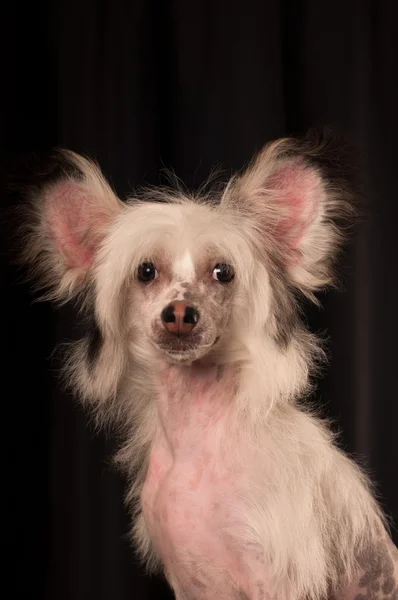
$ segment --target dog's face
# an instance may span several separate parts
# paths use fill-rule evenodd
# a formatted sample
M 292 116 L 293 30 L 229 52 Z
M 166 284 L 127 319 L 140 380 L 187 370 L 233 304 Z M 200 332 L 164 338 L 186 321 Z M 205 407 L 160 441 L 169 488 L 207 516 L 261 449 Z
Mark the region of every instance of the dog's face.
M 255 256 L 251 242 L 242 233 L 242 226 L 233 214 L 229 214 L 220 206 L 212 206 L 181 199 L 176 203 L 128 205 L 123 216 L 115 226 L 109 239 L 103 247 L 96 273 L 97 285 L 101 290 L 108 281 L 113 290 L 119 289 L 124 298 L 116 302 L 125 306 L 125 327 L 131 330 L 131 338 L 145 339 L 164 357 L 173 362 L 191 362 L 208 354 L 233 336 L 237 325 L 248 323 L 252 302 L 250 296 L 258 286 L 258 277 L 268 281 L 266 270 L 259 265 L 253 272 Z M 103 295 L 105 306 L 101 309 L 104 315 L 117 310 L 106 301 L 112 297 L 111 289 Z M 270 299 L 263 293 L 262 312 Z
M 186 247 L 176 248 L 174 252 L 165 250 L 154 253 L 153 257 L 140 263 L 134 274 L 134 283 L 131 289 L 131 301 L 133 310 L 137 316 L 136 329 L 141 329 L 155 347 L 159 349 L 169 358 L 174 361 L 192 361 L 205 355 L 219 342 L 228 324 L 237 284 L 234 266 L 214 248 L 207 248 L 204 254 L 200 254 L 201 248 L 187 243 Z
M 144 199 L 132 199 L 124 203 L 117 198 L 95 165 L 72 152 L 56 154 L 57 176 L 44 184 L 33 199 L 25 257 L 42 275 L 42 282 L 52 290 L 52 297 L 62 301 L 76 295 L 90 300 L 103 345 L 108 344 L 107 356 L 119 356 L 122 343 L 133 352 L 144 350 L 171 362 L 190 363 L 207 355 L 218 356 L 228 348 L 248 344 L 260 336 L 266 336 L 283 351 L 288 346 L 297 320 L 296 291 L 311 297 L 314 291 L 330 283 L 330 262 L 339 239 L 335 218 L 343 216 L 349 206 L 340 178 L 330 178 L 324 164 L 330 165 L 330 149 L 324 141 L 301 141 L 284 139 L 267 146 L 253 161 L 246 171 L 232 179 L 218 197 L 192 198 L 178 192 L 147 191 Z

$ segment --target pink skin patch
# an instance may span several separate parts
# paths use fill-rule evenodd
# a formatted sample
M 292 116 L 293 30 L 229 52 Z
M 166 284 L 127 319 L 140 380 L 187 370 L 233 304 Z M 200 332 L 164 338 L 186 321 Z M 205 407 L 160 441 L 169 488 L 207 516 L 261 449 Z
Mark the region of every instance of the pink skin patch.
M 260 598 L 256 587 L 259 580 L 265 586 L 266 576 L 261 548 L 243 548 L 241 541 L 234 540 L 229 531 L 241 531 L 246 525 L 243 517 L 246 513 L 242 498 L 247 487 L 247 471 L 240 467 L 240 458 L 235 455 L 236 436 L 231 435 L 230 412 L 234 385 L 233 372 L 226 371 L 221 379 L 218 368 L 186 368 L 178 366 L 163 366 L 158 386 L 158 423 L 157 434 L 151 451 L 149 467 L 141 498 L 143 514 L 154 545 L 172 578 L 184 597 L 229 599 L 234 597 L 238 589 L 243 591 L 252 599 Z M 245 464 L 254 464 L 250 456 Z
M 267 182 L 267 187 L 276 191 L 278 195 L 277 200 L 283 208 L 286 215 L 280 220 L 275 229 L 274 234 L 277 240 L 288 245 L 292 250 L 297 249 L 303 237 L 317 216 L 319 209 L 321 191 L 317 174 L 296 163 L 288 163 L 271 176 Z
M 64 258 L 66 269 L 88 269 L 92 262 L 98 243 L 98 232 L 107 218 L 98 206 L 98 202 L 75 183 L 66 181 L 59 184 L 47 192 L 47 223 L 50 235 L 57 249 Z

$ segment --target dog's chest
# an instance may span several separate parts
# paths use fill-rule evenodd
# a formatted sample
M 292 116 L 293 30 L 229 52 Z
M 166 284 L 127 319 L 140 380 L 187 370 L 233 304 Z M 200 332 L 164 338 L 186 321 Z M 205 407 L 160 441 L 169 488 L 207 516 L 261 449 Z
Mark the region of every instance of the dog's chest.
M 258 548 L 244 548 L 245 512 L 244 496 L 248 486 L 247 476 L 239 466 L 239 452 L 231 429 L 231 392 L 212 375 L 192 381 L 174 382 L 174 386 L 162 388 L 159 400 L 159 427 L 151 452 L 149 468 L 142 494 L 142 509 L 150 535 L 175 587 L 180 590 L 183 598 L 232 598 L 243 592 L 249 593 L 249 581 L 260 577 L 264 582 L 264 566 Z

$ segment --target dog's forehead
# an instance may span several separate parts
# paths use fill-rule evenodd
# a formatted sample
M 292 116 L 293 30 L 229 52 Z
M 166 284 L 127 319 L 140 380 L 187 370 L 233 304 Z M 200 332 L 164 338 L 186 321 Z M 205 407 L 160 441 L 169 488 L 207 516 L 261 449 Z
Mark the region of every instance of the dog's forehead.
M 173 262 L 172 268 L 174 277 L 183 283 L 188 284 L 195 280 L 196 274 L 196 269 L 192 252 L 189 248 L 185 248 L 181 251 L 177 252 L 176 256 Z
M 175 254 L 171 263 L 172 273 L 172 291 L 173 299 L 184 300 L 189 300 L 203 296 L 205 292 L 205 286 L 202 278 L 203 272 L 203 261 L 199 260 L 197 253 L 190 243 L 182 245 Z

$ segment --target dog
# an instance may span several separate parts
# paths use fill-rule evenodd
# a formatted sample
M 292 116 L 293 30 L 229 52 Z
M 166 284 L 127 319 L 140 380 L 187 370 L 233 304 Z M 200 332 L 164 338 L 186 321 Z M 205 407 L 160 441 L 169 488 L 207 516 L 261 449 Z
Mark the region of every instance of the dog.
M 339 449 L 330 428 L 304 400 L 312 389 L 312 377 L 325 358 L 318 338 L 306 329 L 301 314 L 302 298 L 317 302 L 316 292 L 334 284 L 333 265 L 353 214 L 354 196 L 346 182 L 338 145 L 326 137 L 310 135 L 301 139 L 285 138 L 270 143 L 220 189 L 189 193 L 180 186 L 147 189 L 124 202 L 116 196 L 95 162 L 67 150 L 56 150 L 44 181 L 28 189 L 24 206 L 23 257 L 43 298 L 60 303 L 75 301 L 88 323 L 87 334 L 75 344 L 64 363 L 67 380 L 100 425 L 112 425 L 124 439 L 115 460 L 128 478 L 127 502 L 132 514 L 134 544 L 148 569 L 164 573 L 178 600 L 324 600 L 398 599 L 398 553 L 389 536 L 387 525 L 366 474 Z

